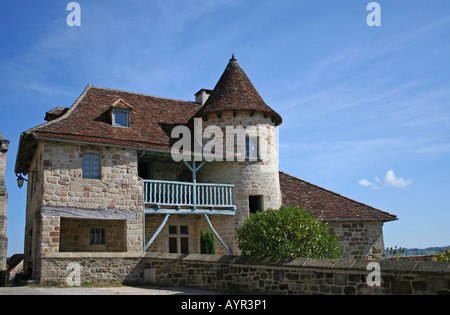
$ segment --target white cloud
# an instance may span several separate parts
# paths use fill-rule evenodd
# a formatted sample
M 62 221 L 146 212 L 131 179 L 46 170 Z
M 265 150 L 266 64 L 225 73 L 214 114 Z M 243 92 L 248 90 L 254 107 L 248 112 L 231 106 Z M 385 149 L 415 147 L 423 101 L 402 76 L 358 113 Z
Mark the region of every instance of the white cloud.
M 383 179 L 381 179 L 377 176 L 375 176 L 375 181 L 376 183 L 370 181 L 366 179 L 362 179 L 358 181 L 358 185 L 365 187 L 370 187 L 373 189 L 382 189 L 384 185 L 385 186 L 392 186 L 400 188 L 406 187 L 412 183 L 412 179 L 405 179 L 401 177 L 398 177 L 393 170 L 388 170 L 385 175 Z
M 366 179 L 362 179 L 358 181 L 358 184 L 364 187 L 367 187 L 375 185 L 375 184 Z
M 397 177 L 393 170 L 388 170 L 383 180 L 384 184 L 388 186 L 393 186 L 401 188 L 409 185 L 413 182 L 412 181 L 411 179 L 406 179 L 406 180 L 401 177 Z

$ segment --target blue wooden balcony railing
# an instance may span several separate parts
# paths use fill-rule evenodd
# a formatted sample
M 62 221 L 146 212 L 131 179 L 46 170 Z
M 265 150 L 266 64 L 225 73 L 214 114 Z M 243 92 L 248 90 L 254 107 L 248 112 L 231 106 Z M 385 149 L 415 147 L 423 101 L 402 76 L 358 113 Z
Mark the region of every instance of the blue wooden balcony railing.
M 222 214 L 235 215 L 236 206 L 233 203 L 233 189 L 234 185 L 226 184 L 219 184 L 188 182 L 165 181 L 159 180 L 144 180 L 144 200 L 146 213 L 154 213 L 177 214 L 189 213 L 202 214 Z

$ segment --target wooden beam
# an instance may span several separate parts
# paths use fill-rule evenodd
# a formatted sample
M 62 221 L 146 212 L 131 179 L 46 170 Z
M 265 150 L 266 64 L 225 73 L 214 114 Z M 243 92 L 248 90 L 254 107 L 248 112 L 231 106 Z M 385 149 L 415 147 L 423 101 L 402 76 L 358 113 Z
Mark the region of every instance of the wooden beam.
M 109 220 L 137 220 L 137 211 L 106 209 L 108 210 L 92 210 L 76 208 L 66 207 L 60 207 L 44 206 L 41 210 L 41 214 L 45 216 L 52 216 L 70 218 L 90 219 Z
M 220 237 L 216 230 L 214 228 L 207 214 L 204 214 L 204 216 L 210 228 L 213 232 L 222 245 L 227 251 L 230 255 L 234 255 L 233 254 L 231 250 L 224 242 Z
M 170 214 L 167 214 L 164 219 L 163 221 L 150 240 L 146 245 L 144 249 L 144 252 L 147 251 L 147 250 L 151 245 L 162 230 L 166 224 L 170 216 Z
M 145 214 L 163 214 L 192 215 L 206 215 L 204 214 L 211 215 L 224 215 L 233 216 L 237 214 L 238 213 L 234 210 L 223 210 L 201 209 L 182 209 L 174 208 L 176 209 L 150 208 L 146 208 L 144 211 Z

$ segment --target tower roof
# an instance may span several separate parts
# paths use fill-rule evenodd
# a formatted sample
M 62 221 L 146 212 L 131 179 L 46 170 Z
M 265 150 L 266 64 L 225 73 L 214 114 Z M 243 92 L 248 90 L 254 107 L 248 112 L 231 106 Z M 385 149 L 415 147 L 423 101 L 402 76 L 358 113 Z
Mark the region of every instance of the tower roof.
M 262 112 L 266 115 L 272 117 L 273 122 L 277 125 L 281 124 L 282 120 L 281 116 L 266 104 L 253 85 L 245 73 L 239 65 L 233 54 L 225 70 L 205 104 L 195 115 L 197 118 L 207 114 L 228 111 L 251 111 Z

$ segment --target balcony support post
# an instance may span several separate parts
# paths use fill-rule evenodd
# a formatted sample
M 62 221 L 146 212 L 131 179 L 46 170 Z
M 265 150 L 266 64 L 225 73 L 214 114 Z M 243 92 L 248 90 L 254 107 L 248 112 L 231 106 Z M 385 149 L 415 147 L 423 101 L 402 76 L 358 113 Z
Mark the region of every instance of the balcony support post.
M 222 245 L 227 251 L 230 255 L 234 255 L 233 254 L 231 250 L 224 242 L 220 237 L 216 230 L 214 228 L 207 214 L 204 214 L 204 216 L 210 228 L 213 232 Z
M 167 214 L 164 219 L 163 221 L 152 237 L 149 242 L 145 245 L 144 252 L 149 248 L 159 234 L 165 226 L 170 216 L 170 214 Z M 145 233 L 144 235 L 144 241 L 145 239 Z M 143 215 L 145 216 L 145 212 Z
M 193 208 L 194 210 L 197 209 L 197 185 L 196 187 L 197 181 L 197 172 L 206 164 L 206 160 L 203 160 L 201 164 L 197 167 L 196 166 L 196 162 L 194 158 L 192 166 L 188 164 L 185 160 L 183 160 L 184 164 L 190 169 L 192 173 L 193 185 Z

